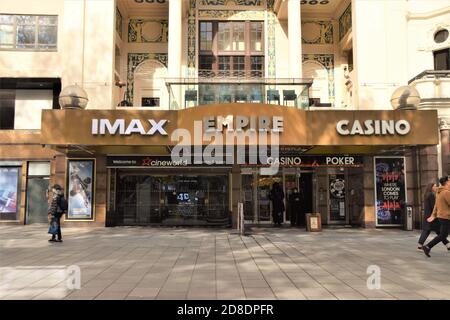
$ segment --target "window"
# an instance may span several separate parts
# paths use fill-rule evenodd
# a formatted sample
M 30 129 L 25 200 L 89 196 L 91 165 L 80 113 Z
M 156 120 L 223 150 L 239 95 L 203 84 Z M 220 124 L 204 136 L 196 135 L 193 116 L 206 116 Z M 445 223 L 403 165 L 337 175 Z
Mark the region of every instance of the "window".
M 232 45 L 233 51 L 244 51 L 245 49 L 245 37 L 244 33 L 245 31 L 245 27 L 244 23 L 233 23 L 233 40 Z
M 59 109 L 59 103 L 58 99 L 61 91 L 61 83 L 59 78 L 0 78 L 0 130 L 27 129 L 41 129 L 41 113 L 43 109 Z
M 259 21 L 217 21 L 213 22 L 200 22 L 199 76 L 204 77 L 219 76 L 250 77 L 263 77 L 264 71 L 263 22 Z
M 442 43 L 446 41 L 448 39 L 449 35 L 449 31 L 445 29 L 443 29 L 438 31 L 437 31 L 434 36 L 434 41 L 437 43 Z
M 251 68 L 252 76 L 255 77 L 261 77 L 263 76 L 264 62 L 264 57 L 262 56 L 252 56 L 251 59 Z
M 53 16 L 47 15 L 43 16 L 31 15 L 10 15 L 0 14 L 0 49 L 40 50 L 45 51 L 49 51 L 56 50 L 57 46 L 57 26 L 58 20 L 57 16 Z
M 230 51 L 231 49 L 231 24 L 227 23 L 219 23 L 218 26 L 218 50 L 221 51 Z
M 214 57 L 212 56 L 201 56 L 199 59 L 199 68 L 202 70 L 212 70 L 214 59 Z
M 201 23 L 200 28 L 200 50 L 212 50 L 213 33 L 212 24 L 211 22 L 207 22 L 205 23 Z
M 251 50 L 254 51 L 261 51 L 263 50 L 262 45 L 262 23 L 255 22 L 251 22 Z
M 141 103 L 142 107 L 159 107 L 160 105 L 160 98 L 150 97 L 143 97 Z
M 233 59 L 233 76 L 240 76 L 244 74 L 245 70 L 245 56 L 234 56 Z
M 436 51 L 432 54 L 434 54 L 434 69 L 437 70 L 450 70 L 450 48 L 447 48 L 447 49 Z
M 14 129 L 15 106 L 15 90 L 8 90 L 0 89 L 0 130 L 9 130 Z

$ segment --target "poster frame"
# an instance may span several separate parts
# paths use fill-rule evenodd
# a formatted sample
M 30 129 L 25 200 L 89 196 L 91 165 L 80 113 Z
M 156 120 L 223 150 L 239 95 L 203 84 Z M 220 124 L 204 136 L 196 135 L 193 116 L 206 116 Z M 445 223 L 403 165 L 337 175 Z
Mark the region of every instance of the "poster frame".
M 408 195 L 407 178 L 406 161 L 406 157 L 404 156 L 377 156 L 373 158 L 374 185 L 374 208 L 375 226 L 378 227 L 401 227 L 404 225 L 402 224 L 379 224 L 378 222 L 377 209 L 377 182 L 376 177 L 377 179 L 376 164 L 376 159 L 402 159 L 403 161 L 404 170 L 405 174 L 404 174 L 405 196 L 405 204 L 409 203 L 408 202 Z M 405 209 L 406 211 L 406 206 Z
M 75 222 L 90 222 L 95 221 L 95 216 L 96 212 L 95 208 L 96 184 L 96 158 L 66 158 L 66 173 L 65 177 L 66 181 L 65 183 L 66 189 L 65 195 L 70 207 L 69 196 L 68 192 L 69 188 L 70 162 L 77 162 L 81 161 L 90 162 L 93 164 L 92 169 L 92 189 L 91 210 L 91 219 L 83 218 L 69 218 L 69 209 L 65 217 L 65 221 Z

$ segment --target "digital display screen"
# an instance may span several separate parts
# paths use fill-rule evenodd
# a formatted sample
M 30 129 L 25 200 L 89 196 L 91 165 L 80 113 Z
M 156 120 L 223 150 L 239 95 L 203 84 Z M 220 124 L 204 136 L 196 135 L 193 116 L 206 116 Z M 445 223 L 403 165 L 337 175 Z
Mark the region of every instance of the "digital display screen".
M 189 193 L 185 192 L 186 193 L 178 193 L 177 196 L 177 200 L 180 201 L 184 202 L 188 202 L 190 201 L 190 197 Z

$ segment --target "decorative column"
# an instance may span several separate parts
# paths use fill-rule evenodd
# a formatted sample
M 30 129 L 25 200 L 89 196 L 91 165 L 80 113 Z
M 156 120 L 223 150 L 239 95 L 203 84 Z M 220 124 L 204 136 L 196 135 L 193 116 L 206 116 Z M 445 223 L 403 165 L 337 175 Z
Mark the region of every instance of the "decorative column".
M 450 118 L 440 118 L 439 121 L 440 140 L 441 158 L 441 176 L 449 175 L 450 174 L 449 169 L 449 163 L 450 145 L 449 147 L 450 139 Z
M 242 201 L 241 196 L 241 192 L 242 178 L 241 169 L 239 165 L 233 165 L 231 172 L 231 193 L 232 203 L 231 214 L 232 228 L 235 229 L 237 228 L 238 220 L 238 204 Z
M 361 226 L 364 228 L 375 228 L 376 224 L 376 218 L 377 218 L 375 213 L 376 209 L 375 198 L 374 191 L 375 193 L 374 184 L 374 169 L 373 157 L 369 156 L 364 156 L 364 176 L 363 180 L 364 206 L 363 211 L 361 215 Z
M 169 3 L 169 14 L 168 57 L 168 72 L 169 78 L 179 78 L 181 74 L 182 46 L 182 0 L 170 0 Z M 180 89 L 176 87 L 174 89 L 172 86 L 172 92 L 169 92 L 171 102 L 170 109 L 178 109 L 180 102 L 179 98 L 180 96 Z
M 302 78 L 302 48 L 301 25 L 301 5 L 299 0 L 288 0 L 288 31 L 289 53 L 289 60 L 290 78 Z

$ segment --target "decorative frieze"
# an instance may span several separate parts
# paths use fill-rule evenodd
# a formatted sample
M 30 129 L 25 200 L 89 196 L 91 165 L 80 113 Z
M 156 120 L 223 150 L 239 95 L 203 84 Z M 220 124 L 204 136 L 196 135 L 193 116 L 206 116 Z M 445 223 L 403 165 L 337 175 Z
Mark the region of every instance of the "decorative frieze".
M 302 44 L 333 44 L 333 25 L 331 21 L 302 21 Z
M 196 12 L 197 14 L 196 4 L 197 0 L 190 0 L 189 4 L 188 27 L 188 53 L 187 51 L 188 59 L 188 77 L 195 77 L 196 59 L 196 35 L 197 31 Z
M 230 20 L 264 20 L 264 11 L 258 11 L 236 10 L 199 10 L 198 17 L 201 18 L 216 19 L 225 20 L 223 19 Z
M 133 43 L 145 43 L 164 42 L 168 41 L 168 20 L 146 19 L 130 19 L 128 25 L 128 42 Z
M 267 41 L 267 74 L 269 78 L 276 78 L 276 51 L 275 34 L 276 18 L 276 14 L 274 11 L 274 0 L 267 0 Z
M 339 20 L 339 40 L 342 40 L 347 33 L 352 27 L 352 17 L 351 4 L 349 4 L 349 5 L 340 17 Z
M 227 5 L 246 6 L 259 6 L 262 4 L 262 0 L 201 0 L 201 4 L 205 6 L 223 6 Z

